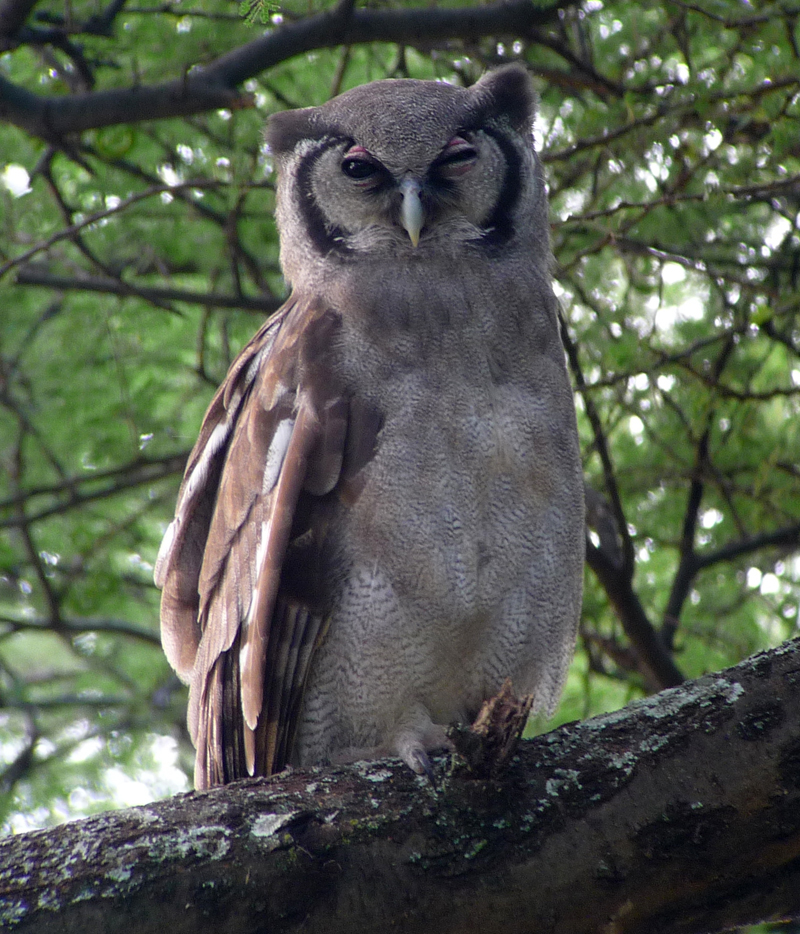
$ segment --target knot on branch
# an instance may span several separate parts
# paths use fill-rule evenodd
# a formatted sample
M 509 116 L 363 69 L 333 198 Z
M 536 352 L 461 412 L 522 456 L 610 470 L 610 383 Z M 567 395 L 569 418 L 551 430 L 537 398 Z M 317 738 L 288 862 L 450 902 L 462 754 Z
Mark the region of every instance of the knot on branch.
M 484 702 L 478 715 L 471 727 L 453 725 L 447 729 L 447 736 L 452 741 L 456 754 L 463 760 L 473 777 L 481 779 L 495 779 L 504 771 L 514 754 L 527 722 L 533 702 L 533 695 L 525 695 L 519 698 L 514 695 L 510 679 L 506 678 L 500 690 L 496 695 Z

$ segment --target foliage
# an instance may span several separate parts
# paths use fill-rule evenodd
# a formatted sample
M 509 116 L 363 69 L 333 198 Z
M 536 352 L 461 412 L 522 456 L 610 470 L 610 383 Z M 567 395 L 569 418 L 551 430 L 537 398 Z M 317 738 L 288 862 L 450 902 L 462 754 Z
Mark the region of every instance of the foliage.
M 787 3 L 604 1 L 499 4 L 382 2 L 370 9 L 286 0 L 266 31 L 241 19 L 237 3 L 213 0 L 146 6 L 73 0 L 65 19 L 60 3 L 0 2 L 0 204 L 0 706 L 3 820 L 17 830 L 185 788 L 190 751 L 183 721 L 185 696 L 160 653 L 152 565 L 203 410 L 232 358 L 282 296 L 269 157 L 260 140 L 264 120 L 277 109 L 320 103 L 341 90 L 381 77 L 407 76 L 469 83 L 498 62 L 522 60 L 537 78 L 541 101 L 536 137 L 544 151 L 551 196 L 557 283 L 565 311 L 569 359 L 576 385 L 587 482 L 595 494 L 579 647 L 559 720 L 620 706 L 633 696 L 728 665 L 797 632 L 799 595 L 800 443 L 799 398 L 800 8 Z

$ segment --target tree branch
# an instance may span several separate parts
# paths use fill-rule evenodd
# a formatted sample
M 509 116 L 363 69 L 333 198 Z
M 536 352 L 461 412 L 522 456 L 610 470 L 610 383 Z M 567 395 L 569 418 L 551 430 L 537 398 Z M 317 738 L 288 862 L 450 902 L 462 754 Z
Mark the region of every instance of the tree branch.
M 26 526 L 55 514 L 61 513 L 89 502 L 115 495 L 124 490 L 150 483 L 174 475 L 178 475 L 184 470 L 188 452 L 183 452 L 156 459 L 140 458 L 111 470 L 75 477 L 66 477 L 60 484 L 17 491 L 13 496 L 0 502 L 0 510 L 10 509 L 13 515 L 0 519 L 0 528 Z M 56 498 L 56 502 L 35 512 L 22 515 L 19 511 L 20 507 L 30 504 L 34 499 L 43 496 Z
M 0 843 L 0 922 L 10 934 L 70 934 L 95 929 L 101 917 L 105 934 L 293 932 L 474 932 L 573 934 L 689 934 L 800 914 L 800 641 L 796 640 L 742 664 L 585 723 L 568 725 L 523 744 L 503 782 L 474 780 L 438 761 L 438 793 L 393 759 L 344 768 L 290 771 L 268 781 L 253 780 L 10 838 Z
M 602 463 L 605 487 L 610 500 L 609 514 L 606 518 L 615 524 L 620 540 L 618 548 L 610 550 L 602 541 L 600 549 L 587 540 L 586 560 L 600 582 L 616 611 L 640 661 L 649 689 L 657 690 L 682 684 L 684 677 L 652 623 L 633 588 L 633 578 L 635 567 L 633 544 L 627 524 L 610 454 L 599 415 L 588 392 L 577 349 L 562 320 L 561 331 L 567 357 L 594 434 L 595 448 Z M 590 497 L 588 501 L 590 519 L 593 505 Z
M 635 566 L 633 546 L 616 479 L 615 473 L 601 420 L 587 387 L 577 348 L 570 335 L 565 322 L 561 319 L 561 334 L 570 368 L 583 401 L 594 436 L 594 446 L 602 465 L 605 489 L 609 498 L 613 516 L 621 542 L 622 564 L 617 570 L 619 574 L 632 578 Z M 662 687 L 669 686 L 663 683 Z
M 33 266 L 28 266 L 20 270 L 16 278 L 16 284 L 40 286 L 61 290 L 89 291 L 124 296 L 136 296 L 152 302 L 183 302 L 217 308 L 241 309 L 272 313 L 280 307 L 282 301 L 269 297 L 224 295 L 207 292 L 206 293 L 180 289 L 143 286 L 121 280 L 87 276 L 70 277 L 51 274 Z
M 17 86 L 0 76 L 0 117 L 37 137 L 57 141 L 66 134 L 123 123 L 190 115 L 221 108 L 236 109 L 253 105 L 251 97 L 236 90 L 245 81 L 290 58 L 315 49 L 371 42 L 391 42 L 429 45 L 445 39 L 477 40 L 488 35 L 530 36 L 537 26 L 553 21 L 564 1 L 542 10 L 529 0 L 515 0 L 486 6 L 462 9 L 352 10 L 338 7 L 285 25 L 227 53 L 205 67 L 197 67 L 183 77 L 162 84 L 57 97 L 42 97 Z
M 202 179 L 177 183 L 173 185 L 167 184 L 152 186 L 146 190 L 134 193 L 110 207 L 93 213 L 59 230 L 45 239 L 38 242 L 23 253 L 8 260 L 0 266 L 0 279 L 13 268 L 24 264 L 38 254 L 48 249 L 56 243 L 66 239 L 73 239 L 78 232 L 101 221 L 123 212 L 132 205 L 165 192 L 173 194 L 177 191 L 210 186 L 216 187 L 220 183 Z M 0 94 L 2 91 L 2 80 L 0 76 Z
M 795 523 L 783 528 L 760 534 L 744 540 L 729 543 L 712 552 L 695 554 L 696 570 L 701 570 L 721 562 L 727 562 L 762 549 L 770 547 L 781 547 L 796 549 L 800 546 L 800 523 Z
M 251 97 L 231 88 L 216 86 L 193 72 L 190 76 L 159 85 L 108 91 L 90 92 L 63 97 L 44 97 L 25 90 L 0 76 L 0 118 L 22 129 L 30 135 L 57 143 L 67 134 L 118 124 L 190 115 L 223 108 L 238 109 L 251 105 Z
M 619 617 L 625 631 L 639 657 L 648 686 L 652 690 L 680 685 L 685 679 L 657 631 L 652 625 L 642 604 L 632 585 L 632 579 L 602 551 L 587 541 L 586 561 L 597 577 Z
M 695 548 L 695 538 L 698 519 L 704 493 L 704 478 L 708 471 L 710 459 L 709 450 L 711 426 L 707 424 L 699 441 L 696 453 L 695 463 L 685 510 L 679 549 L 680 556 L 663 616 L 662 633 L 668 645 L 672 645 L 683 605 L 689 593 L 697 568 Z
M 698 568 L 695 547 L 695 538 L 704 492 L 704 480 L 713 470 L 710 448 L 712 427 L 716 417 L 716 408 L 711 406 L 705 416 L 705 424 L 697 445 L 689 493 L 686 506 L 679 548 L 680 557 L 664 613 L 661 635 L 668 648 L 672 648 L 681 612 Z M 716 385 L 729 361 L 736 343 L 732 334 L 723 344 L 713 366 L 713 380 Z
M 77 635 L 90 632 L 96 632 L 112 635 L 118 635 L 140 640 L 155 647 L 161 648 L 161 640 L 158 632 L 147 630 L 127 621 L 107 618 L 73 618 L 60 620 L 59 633 Z M 21 631 L 34 632 L 52 632 L 50 620 L 44 618 L 32 619 L 18 619 L 0 614 L 0 628 L 4 628 L 4 633 Z

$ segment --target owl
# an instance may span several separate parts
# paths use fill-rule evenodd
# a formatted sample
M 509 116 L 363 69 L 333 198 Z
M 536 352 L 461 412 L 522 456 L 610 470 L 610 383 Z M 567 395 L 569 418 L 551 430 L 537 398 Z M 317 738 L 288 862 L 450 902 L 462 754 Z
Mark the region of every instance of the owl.
M 581 598 L 584 545 L 584 497 L 573 399 L 565 364 L 553 291 L 545 181 L 531 141 L 536 98 L 522 66 L 498 68 L 468 89 L 430 81 L 385 80 L 358 87 L 322 105 L 273 115 L 265 134 L 278 170 L 277 209 L 283 270 L 292 294 L 237 357 L 207 410 L 156 565 L 164 649 L 171 664 L 189 685 L 188 726 L 197 751 L 195 780 L 198 788 L 298 766 L 398 755 L 417 773 L 430 773 L 429 753 L 446 745 L 445 726 L 470 720 L 509 676 L 517 693 L 532 693 L 535 709 L 551 711 L 558 699 L 573 648 Z

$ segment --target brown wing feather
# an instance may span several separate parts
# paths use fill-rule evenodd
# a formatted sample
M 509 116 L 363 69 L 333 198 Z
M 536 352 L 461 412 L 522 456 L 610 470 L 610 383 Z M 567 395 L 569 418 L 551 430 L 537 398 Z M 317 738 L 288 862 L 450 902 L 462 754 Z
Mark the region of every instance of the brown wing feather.
M 204 558 L 205 546 L 213 516 L 217 489 L 236 421 L 244 401 L 252 387 L 254 366 L 261 355 L 268 351 L 283 318 L 291 307 L 287 306 L 263 326 L 243 350 L 231 368 L 225 381 L 215 395 L 205 416 L 199 437 L 189 458 L 178 497 L 175 517 L 164 536 L 154 570 L 155 583 L 162 589 L 161 614 L 162 642 L 169 661 L 184 681 L 189 680 L 202 634 L 199 621 L 199 580 Z
M 174 521 L 160 552 L 156 575 L 163 588 L 162 629 L 169 659 L 191 681 L 188 723 L 197 748 L 196 785 L 203 787 L 251 774 L 269 774 L 283 768 L 289 758 L 310 664 L 325 627 L 325 582 L 315 578 L 323 562 L 306 560 L 309 541 L 317 550 L 324 539 L 332 494 L 338 503 L 346 500 L 344 487 L 372 456 L 380 420 L 368 406 L 352 404 L 335 374 L 334 355 L 340 315 L 316 304 L 293 302 L 263 328 L 236 361 L 210 407 L 184 478 Z
M 240 652 L 242 707 L 246 728 L 244 737 L 247 767 L 251 775 L 255 773 L 255 732 L 264 704 L 267 650 L 268 640 L 282 646 L 285 642 L 285 634 L 270 631 L 281 579 L 281 574 L 298 498 L 304 482 L 310 453 L 317 439 L 317 425 L 307 399 L 300 398 L 277 482 L 270 496 L 267 518 L 262 527 L 256 562 L 258 576 L 250 606 L 244 621 Z M 284 665 L 278 653 L 275 658 L 278 670 L 276 677 L 280 680 Z M 267 748 L 274 746 L 268 737 Z M 277 615 L 275 623 L 283 618 Z

